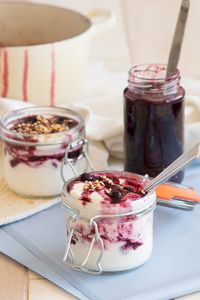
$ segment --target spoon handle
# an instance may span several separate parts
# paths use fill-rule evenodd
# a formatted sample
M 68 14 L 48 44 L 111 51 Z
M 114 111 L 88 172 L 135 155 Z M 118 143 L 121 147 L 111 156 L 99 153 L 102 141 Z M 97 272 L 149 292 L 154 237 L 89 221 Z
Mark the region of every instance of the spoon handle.
M 167 77 L 169 77 L 175 70 L 178 64 L 180 54 L 181 50 L 184 33 L 187 19 L 190 4 L 189 0 L 182 0 L 182 4 L 181 5 L 179 14 L 176 26 L 172 43 L 168 60 L 167 69 Z
M 185 210 L 190 210 L 190 211 L 194 209 L 194 204 L 187 203 L 179 201 L 169 200 L 157 199 L 157 204 L 161 206 L 165 206 L 167 207 L 180 209 Z
M 168 179 L 182 169 L 193 160 L 200 157 L 200 143 L 198 143 L 192 148 L 188 151 L 186 152 L 177 159 L 165 169 L 157 176 L 152 180 L 147 185 L 144 189 L 144 192 L 147 192 L 154 188 L 161 183 L 165 182 Z

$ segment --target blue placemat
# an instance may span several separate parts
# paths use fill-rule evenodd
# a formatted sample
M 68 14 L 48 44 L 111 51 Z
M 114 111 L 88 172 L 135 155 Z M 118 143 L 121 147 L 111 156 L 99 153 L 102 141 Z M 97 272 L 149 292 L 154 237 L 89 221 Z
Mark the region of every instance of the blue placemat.
M 20 244 L 17 241 L 4 231 L 0 229 L 0 252 L 5 253 L 6 255 L 11 257 L 18 262 L 26 266 L 30 269 L 41 275 L 67 291 L 75 296 L 79 299 L 90 300 L 86 297 L 68 282 L 64 279 L 52 269 L 42 262 L 39 258 L 34 255 Z
M 67 269 L 62 263 L 62 259 L 65 248 L 65 228 L 63 212 L 59 204 L 55 206 L 23 221 L 2 227 L 1 228 L 14 238 L 38 257 L 50 268 L 74 286 L 90 299 L 95 300 L 126 300 L 131 299 L 144 300 L 169 299 L 200 290 L 200 262 L 199 258 L 200 248 L 200 236 L 199 232 L 200 222 L 200 207 L 196 207 L 194 211 L 190 212 L 186 212 L 168 208 L 158 207 L 155 212 L 154 237 L 154 248 L 153 253 L 149 261 L 141 267 L 128 272 L 95 276 L 84 274 Z M 200 162 L 194 164 L 187 170 L 184 182 L 194 187 L 200 192 Z

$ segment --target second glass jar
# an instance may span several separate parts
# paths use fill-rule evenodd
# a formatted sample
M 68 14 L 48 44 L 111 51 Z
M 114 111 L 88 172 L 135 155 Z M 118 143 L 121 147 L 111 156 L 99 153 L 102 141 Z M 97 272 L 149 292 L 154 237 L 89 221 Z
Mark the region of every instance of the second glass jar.
M 83 155 L 83 147 L 78 140 L 84 140 L 85 136 L 85 129 L 84 122 L 81 116 L 75 112 L 68 109 L 55 107 L 30 107 L 12 112 L 2 117 L 0 124 L 0 136 L 3 143 L 3 176 L 9 188 L 13 191 L 20 195 L 28 197 L 49 197 L 61 194 L 63 184 L 63 180 L 61 174 L 61 167 L 66 154 L 66 150 L 73 141 L 75 146 L 68 153 L 68 157 L 80 173 L 86 171 L 86 161 Z M 54 133 L 42 134 L 25 134 L 12 129 L 15 124 L 25 124 L 28 119 L 27 127 L 38 117 L 56 118 L 61 121 L 68 120 L 71 122 L 68 130 Z M 73 175 L 71 168 L 66 162 L 63 173 L 65 180 L 69 180 Z
M 124 91 L 124 112 L 125 132 L 124 136 L 125 152 L 125 170 L 143 175 L 148 174 L 151 178 L 157 175 L 183 153 L 184 139 L 184 99 L 185 91 L 180 85 L 180 74 L 178 70 L 169 76 L 166 76 L 166 72 L 167 66 L 160 64 L 154 64 L 150 65 L 142 65 L 134 66 L 129 72 L 128 86 Z M 183 170 L 170 179 L 176 182 L 181 182 L 183 178 Z

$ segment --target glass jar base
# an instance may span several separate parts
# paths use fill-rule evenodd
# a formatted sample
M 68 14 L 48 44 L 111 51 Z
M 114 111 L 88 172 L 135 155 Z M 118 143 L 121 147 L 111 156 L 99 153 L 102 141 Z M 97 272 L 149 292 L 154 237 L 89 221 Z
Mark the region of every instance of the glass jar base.
M 17 195 L 23 198 L 31 199 L 36 200 L 52 200 L 57 197 L 60 197 L 61 195 L 61 193 L 52 195 L 31 195 L 19 192 L 14 190 L 8 186 L 9 190 L 13 192 Z

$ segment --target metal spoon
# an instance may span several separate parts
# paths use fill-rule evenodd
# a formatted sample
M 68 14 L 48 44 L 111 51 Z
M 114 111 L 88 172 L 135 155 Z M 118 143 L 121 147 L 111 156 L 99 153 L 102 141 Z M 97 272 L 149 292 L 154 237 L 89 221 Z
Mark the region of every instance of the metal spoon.
M 177 199 L 176 201 L 173 197 L 171 200 L 168 200 L 157 198 L 157 204 L 161 206 L 165 206 L 167 207 L 179 209 L 184 210 L 189 210 L 189 211 L 193 210 L 196 204 L 192 201 L 187 201 L 187 202 L 181 199 Z
M 192 148 L 188 151 L 186 152 L 178 158 L 163 171 L 146 185 L 146 187 L 142 190 L 146 193 L 148 192 L 160 184 L 164 182 L 172 176 L 182 169 L 193 160 L 199 158 L 200 156 L 200 143 L 198 143 Z
M 185 30 L 188 13 L 190 5 L 190 4 L 189 0 L 182 0 L 182 4 L 181 5 L 177 22 L 174 34 L 172 43 L 168 60 L 167 69 L 167 77 L 174 73 L 178 64 L 179 59 L 182 46 L 182 43 Z

